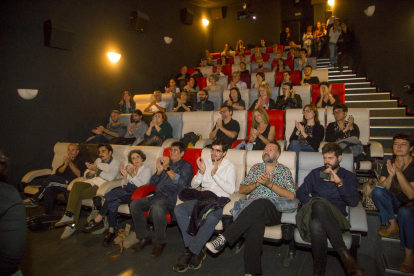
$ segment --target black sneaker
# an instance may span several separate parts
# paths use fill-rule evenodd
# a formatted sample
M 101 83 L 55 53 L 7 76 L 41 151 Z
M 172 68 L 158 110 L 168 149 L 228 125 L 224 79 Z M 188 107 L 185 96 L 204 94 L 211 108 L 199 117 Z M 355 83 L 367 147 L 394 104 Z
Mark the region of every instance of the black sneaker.
M 210 242 L 206 243 L 206 247 L 213 253 L 217 253 L 223 249 L 224 248 L 227 241 L 226 241 L 225 237 L 220 234 L 219 235 L 215 240 L 214 240 Z
M 105 236 L 103 241 L 102 242 L 102 246 L 106 247 L 110 245 L 114 239 L 115 239 L 116 235 L 115 233 L 108 232 Z
M 30 198 L 23 200 L 23 202 L 25 206 L 25 207 L 32 208 L 37 207 L 38 205 L 38 203 L 34 201 Z
M 202 261 L 206 258 L 206 254 L 204 250 L 205 249 L 202 249 L 199 255 L 194 254 L 189 264 L 189 268 L 192 269 L 196 270 L 200 268 L 202 264 Z
M 178 259 L 178 261 L 174 267 L 173 268 L 174 271 L 179 272 L 184 272 L 189 268 L 189 264 L 192 259 L 194 255 L 189 249 L 186 249 Z

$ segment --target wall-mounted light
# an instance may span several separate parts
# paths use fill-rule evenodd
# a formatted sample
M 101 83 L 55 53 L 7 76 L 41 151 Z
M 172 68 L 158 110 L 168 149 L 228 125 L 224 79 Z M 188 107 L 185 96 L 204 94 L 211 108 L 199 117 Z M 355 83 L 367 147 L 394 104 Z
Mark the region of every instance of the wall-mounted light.
M 38 90 L 36 89 L 17 89 L 18 91 L 18 93 L 23 99 L 30 100 L 36 97 L 38 93 Z
M 164 37 L 164 40 L 166 44 L 170 44 L 171 43 L 173 39 L 169 37 Z
M 371 5 L 373 6 L 369 6 L 364 12 L 368 17 L 369 15 L 369 17 L 373 15 L 375 11 L 375 5 Z
M 328 0 L 328 4 L 331 6 L 334 6 L 334 0 Z
M 208 26 L 209 24 L 209 20 L 205 19 L 202 19 L 202 22 L 204 26 Z
M 252 19 L 256 20 L 257 18 L 255 14 L 254 16 L 253 14 Z
M 121 56 L 121 54 L 119 54 L 112 52 L 108 52 L 107 54 L 110 61 L 114 63 L 118 62 Z

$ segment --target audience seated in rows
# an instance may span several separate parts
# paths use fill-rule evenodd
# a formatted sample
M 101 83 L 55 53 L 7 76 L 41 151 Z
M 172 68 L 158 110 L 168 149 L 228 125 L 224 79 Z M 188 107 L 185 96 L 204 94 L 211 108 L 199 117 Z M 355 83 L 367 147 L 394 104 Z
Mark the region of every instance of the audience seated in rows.
M 230 88 L 236 87 L 240 89 L 247 89 L 247 85 L 246 83 L 241 81 L 240 78 L 240 71 L 236 71 L 232 73 L 232 80 L 229 84 L 227 88 L 228 89 L 232 89 Z
M 123 94 L 123 96 L 119 104 L 119 110 L 121 113 L 122 114 L 129 114 L 136 109 L 136 104 L 130 92 L 129 91 L 125 91 Z
M 240 125 L 236 120 L 232 119 L 233 111 L 233 106 L 223 105 L 220 108 L 220 113 L 221 117 L 217 119 L 217 121 L 212 131 L 210 132 L 209 137 L 210 140 L 219 139 L 225 140 L 230 147 L 237 138 L 240 131 Z
M 47 177 L 43 182 L 37 193 L 31 197 L 26 199 L 23 201 L 26 207 L 37 207 L 41 199 L 44 198 L 45 214 L 49 215 L 53 214 L 54 201 L 56 193 L 67 193 L 67 188 L 71 181 L 79 177 L 83 176 L 86 169 L 86 159 L 79 153 L 79 149 L 77 144 L 72 143 L 68 145 L 67 152 L 68 155 L 64 156 L 62 165 L 58 167 L 55 173 Z
M 253 166 L 241 184 L 239 194 L 248 194 L 248 198 L 239 204 L 237 210 L 233 212 L 234 221 L 225 232 L 212 241 L 207 243 L 206 246 L 211 252 L 217 253 L 223 249 L 226 244 L 233 245 L 244 235 L 246 245 L 244 252 L 244 269 L 246 275 L 255 275 L 262 274 L 261 257 L 263 249 L 263 238 L 265 231 L 265 226 L 272 226 L 281 224 L 282 211 L 294 211 L 298 205 L 293 201 L 295 198 L 295 187 L 292 175 L 289 169 L 277 161 L 281 153 L 280 147 L 275 141 L 271 141 L 266 146 L 262 155 L 263 162 Z
M 170 79 L 169 83 L 170 84 L 164 87 L 165 91 L 165 93 L 178 93 L 180 92 L 180 88 L 178 87 L 175 79 L 174 78 Z M 183 76 L 182 79 L 185 79 Z
M 310 65 L 306 65 L 303 71 L 304 74 L 303 77 L 300 82 L 300 85 L 307 85 L 311 86 L 315 84 L 319 85 L 320 82 L 318 77 L 316 76 L 311 77 L 312 72 L 312 68 Z
M 189 94 L 185 89 L 182 93 L 181 91 L 181 97 L 177 99 L 176 105 L 172 111 L 175 112 L 182 112 L 191 111 L 195 108 L 189 99 Z
M 208 78 L 210 85 L 208 85 L 205 89 L 205 90 L 212 91 L 217 91 L 222 90 L 222 88 L 218 83 L 217 85 L 218 80 L 219 82 L 220 76 L 216 74 L 211 74 Z
M 241 96 L 241 94 L 239 88 L 235 87 L 234 87 L 230 89 L 229 98 L 229 99 L 224 102 L 223 105 L 231 106 L 234 108 L 232 109 L 241 110 L 245 110 L 245 103 Z
M 161 91 L 157 90 L 153 92 L 155 93 L 154 94 L 153 99 L 149 105 L 145 108 L 144 113 L 154 113 L 158 111 L 161 111 L 166 112 L 166 110 L 168 103 L 162 100 L 162 95 Z
M 275 108 L 275 102 L 272 98 L 272 92 L 268 84 L 265 84 L 258 87 L 258 99 L 253 102 L 249 110 L 254 110 L 258 108 L 262 108 L 266 110 L 270 110 Z
M 165 156 L 158 158 L 156 162 L 156 171 L 151 177 L 149 182 L 151 186 L 156 186 L 155 194 L 150 197 L 140 198 L 132 201 L 130 205 L 130 210 L 135 228 L 136 233 L 136 237 L 139 241 L 132 247 L 132 252 L 140 251 L 147 246 L 152 244 L 152 240 L 147 229 L 147 219 L 144 212 L 151 210 L 151 215 L 154 227 L 154 241 L 155 243 L 150 255 L 154 258 L 162 254 L 167 242 L 166 231 L 167 225 L 166 214 L 173 210 L 176 204 L 178 194 L 186 188 L 190 187 L 193 174 L 193 169 L 190 163 L 182 159 L 185 153 L 185 147 L 183 143 L 179 142 L 174 142 L 170 149 L 170 155 L 171 159 Z
M 257 81 L 253 86 L 252 88 L 257 88 L 261 85 L 262 85 L 266 84 L 265 79 L 265 74 L 262 72 L 258 72 L 257 74 L 256 72 L 256 77 Z
M 278 59 L 278 61 L 277 66 L 274 67 L 272 71 L 273 72 L 278 72 L 291 71 L 290 67 L 285 64 L 285 60 L 283 59 Z
M 291 81 L 290 79 L 291 75 L 291 74 L 290 70 L 285 70 L 283 73 L 283 81 L 279 83 L 277 87 L 279 87 L 279 91 L 285 83 L 292 83 L 292 85 L 294 85 Z
M 167 117 L 166 113 L 161 111 L 156 111 L 151 121 L 148 129 L 144 136 L 145 139 L 138 145 L 143 146 L 161 146 L 164 141 L 169 138 L 173 138 L 173 132 L 172 127 L 168 121 L 167 122 Z
M 142 141 L 144 140 L 144 136 L 147 130 L 148 130 L 148 126 L 142 119 L 143 114 L 142 113 L 139 109 L 132 111 L 131 118 L 131 123 L 128 127 L 124 137 L 121 137 L 115 138 L 115 141 L 111 140 L 111 143 L 118 144 L 128 144 L 137 145 Z
M 184 190 L 180 196 L 185 201 L 174 208 L 175 213 L 177 218 L 177 222 L 183 237 L 185 249 L 179 258 L 173 270 L 179 272 L 185 272 L 188 268 L 193 269 L 199 269 L 206 256 L 206 253 L 203 248 L 212 235 L 216 226 L 223 217 L 223 209 L 219 204 L 225 205 L 226 201 L 223 201 L 235 192 L 236 178 L 236 167 L 229 159 L 224 159 L 227 153 L 229 146 L 225 140 L 221 139 L 217 139 L 213 141 L 211 151 L 211 158 L 204 160 L 200 156 L 197 160 L 198 172 L 191 181 L 191 187 L 196 188 L 202 185 L 203 190 L 199 192 L 199 196 L 209 197 L 216 202 L 218 206 L 211 211 L 209 210 L 202 211 L 197 213 L 196 217 L 194 217 L 194 211 L 200 204 L 197 199 L 190 196 L 191 189 Z M 201 227 L 194 227 L 196 223 L 200 223 Z M 185 192 L 188 192 L 188 196 L 184 198 Z M 205 217 L 206 213 L 209 216 Z
M 199 90 L 198 96 L 199 94 L 199 100 L 201 101 L 197 102 L 197 103 L 195 107 L 195 111 L 214 111 L 214 104 L 213 102 L 208 100 L 208 90 L 204 89 L 200 91 Z
M 250 133 L 247 145 L 246 146 L 246 150 L 263 150 L 270 141 L 274 141 L 276 133 L 275 130 L 275 126 L 269 124 L 269 117 L 266 111 L 262 108 L 258 108 L 253 111 L 252 128 L 250 129 Z
M 106 128 L 102 126 L 99 126 L 92 130 L 92 132 L 96 135 L 92 138 L 87 140 L 85 143 L 90 144 L 108 143 L 110 141 L 115 138 L 120 137 L 124 137 L 125 134 L 127 129 L 127 126 L 120 121 L 120 112 L 117 110 L 113 110 L 110 115 L 111 117 L 112 123 L 108 123 L 106 127 Z
M 264 67 L 264 62 L 262 58 L 261 57 L 258 59 L 256 59 L 258 66 L 259 67 L 253 70 L 253 73 L 262 72 L 270 72 L 270 70 L 266 67 Z
M 194 76 L 190 76 L 188 79 L 188 83 L 187 84 L 184 88 L 188 92 L 198 92 L 200 89 Z
M 105 194 L 105 201 L 102 207 L 100 208 L 99 213 L 96 217 L 88 222 L 83 228 L 83 232 L 90 233 L 103 228 L 104 224 L 103 218 L 107 215 L 109 226 L 108 232 L 105 236 L 102 245 L 106 247 L 110 245 L 115 238 L 117 233 L 115 231 L 117 224 L 118 207 L 122 204 L 127 204 L 131 203 L 131 197 L 137 188 L 148 183 L 151 176 L 151 169 L 142 163 L 146 161 L 146 156 L 140 149 L 136 149 L 129 152 L 128 157 L 128 166 L 120 165 L 120 171 L 122 175 L 122 179 L 121 186 L 113 189 Z
M 98 189 L 103 183 L 117 179 L 119 174 L 120 162 L 113 157 L 113 149 L 111 145 L 107 144 L 99 144 L 98 148 L 99 152 L 99 157 L 93 164 L 89 163 L 86 163 L 87 170 L 85 172 L 85 177 L 88 179 L 83 182 L 75 182 L 70 192 L 65 214 L 60 221 L 55 224 L 55 227 L 66 226 L 61 238 L 62 239 L 67 239 L 71 237 L 76 230 L 75 226 L 78 222 L 83 199 L 93 198 L 95 196 Z
M 285 110 L 288 108 L 302 108 L 302 100 L 300 96 L 301 95 L 296 94 L 292 83 L 291 82 L 287 82 L 282 85 L 282 94 L 278 97 L 275 105 L 275 109 L 280 110 Z
M 327 82 L 321 82 L 319 85 L 321 96 L 317 98 L 316 103 L 316 107 L 320 108 L 324 108 L 327 106 L 334 106 L 340 103 L 339 97 L 336 95 L 331 95 L 332 85 L 331 85 Z

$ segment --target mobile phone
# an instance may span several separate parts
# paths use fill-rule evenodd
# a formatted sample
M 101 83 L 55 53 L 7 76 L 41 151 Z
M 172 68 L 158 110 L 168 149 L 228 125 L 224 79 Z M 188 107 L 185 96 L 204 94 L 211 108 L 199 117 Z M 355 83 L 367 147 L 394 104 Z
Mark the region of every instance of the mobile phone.
M 331 176 L 330 174 L 323 171 L 320 171 L 319 175 L 321 179 L 331 180 Z

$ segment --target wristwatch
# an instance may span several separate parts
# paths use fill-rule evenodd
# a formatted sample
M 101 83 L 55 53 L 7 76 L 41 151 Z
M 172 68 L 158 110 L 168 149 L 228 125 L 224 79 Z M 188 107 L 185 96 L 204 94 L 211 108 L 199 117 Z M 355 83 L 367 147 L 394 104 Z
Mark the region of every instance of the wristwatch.
M 337 182 L 335 182 L 335 184 L 337 187 L 341 187 L 343 185 L 344 181 L 343 179 L 339 179 L 341 180 Z
M 167 172 L 171 170 L 170 167 L 168 167 L 163 171 Z

